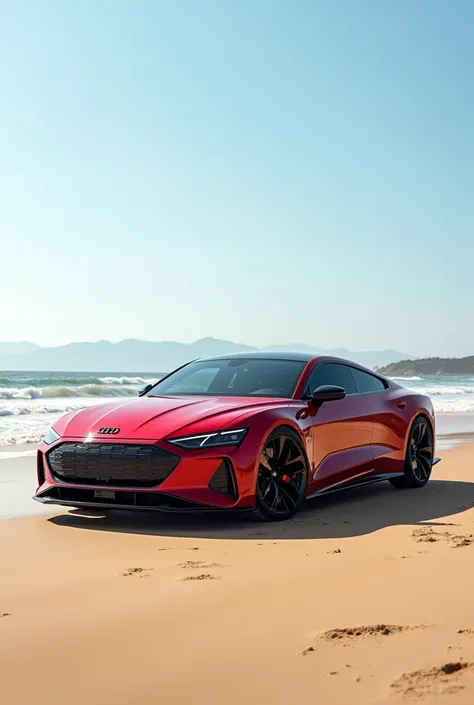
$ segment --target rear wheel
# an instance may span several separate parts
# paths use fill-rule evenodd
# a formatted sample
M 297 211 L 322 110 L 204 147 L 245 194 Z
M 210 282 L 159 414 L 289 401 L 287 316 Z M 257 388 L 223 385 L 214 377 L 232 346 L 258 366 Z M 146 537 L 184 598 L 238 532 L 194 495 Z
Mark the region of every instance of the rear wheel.
M 259 460 L 256 488 L 256 507 L 248 514 L 254 519 L 261 521 L 279 521 L 288 519 L 293 516 L 305 499 L 308 480 L 308 464 L 306 454 L 302 443 L 297 434 L 290 429 L 280 428 L 272 432 L 266 441 Z
M 415 420 L 411 428 L 408 440 L 403 476 L 390 479 L 391 484 L 395 487 L 400 489 L 409 488 L 416 488 L 423 487 L 429 480 L 431 473 L 433 461 L 433 433 L 431 425 L 425 417 L 419 416 Z

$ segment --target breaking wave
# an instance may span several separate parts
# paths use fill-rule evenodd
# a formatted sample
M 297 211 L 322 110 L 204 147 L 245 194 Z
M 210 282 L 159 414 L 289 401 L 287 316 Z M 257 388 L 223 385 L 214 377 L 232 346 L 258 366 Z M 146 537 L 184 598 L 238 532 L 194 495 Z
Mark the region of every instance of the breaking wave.
M 474 398 L 454 399 L 433 398 L 433 405 L 437 413 L 444 413 L 448 414 L 457 413 L 457 414 L 470 413 L 474 412 Z
M 447 386 L 443 386 L 431 387 L 410 387 L 414 390 L 427 395 L 431 397 L 434 396 L 460 396 L 474 394 L 474 386 Z
M 65 375 L 49 376 L 47 375 L 39 378 L 38 374 L 33 375 L 26 373 L 13 373 L 8 376 L 4 372 L 0 379 L 0 387 L 9 386 L 14 381 L 22 386 L 49 387 L 67 386 L 100 385 L 126 385 L 141 386 L 150 382 L 157 381 L 157 377 L 152 378 L 136 376 L 69 376 Z
M 422 378 L 418 376 L 392 376 L 391 379 L 398 381 L 421 381 Z
M 0 406 L 0 417 L 22 416 L 51 414 L 60 415 L 83 408 L 90 405 L 84 402 L 75 404 L 34 404 Z
M 105 382 L 100 381 L 87 383 L 75 386 L 64 384 L 56 386 L 45 386 L 5 387 L 0 386 L 0 400 L 27 400 L 47 398 L 51 399 L 56 398 L 89 397 L 110 397 L 133 396 L 137 394 L 137 388 L 153 380 L 143 380 L 136 378 L 118 378 L 124 381 L 117 383 L 116 379 L 112 384 L 112 378 L 104 378 Z

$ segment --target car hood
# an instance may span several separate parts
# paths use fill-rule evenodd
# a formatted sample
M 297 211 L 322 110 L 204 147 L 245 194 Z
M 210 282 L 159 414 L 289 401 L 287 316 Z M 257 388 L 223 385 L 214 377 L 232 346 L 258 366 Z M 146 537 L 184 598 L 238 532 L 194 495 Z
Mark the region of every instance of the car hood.
M 103 427 L 120 429 L 117 434 L 100 436 L 118 441 L 122 439 L 148 439 L 158 440 L 183 434 L 212 432 L 233 424 L 241 417 L 258 410 L 277 406 L 288 405 L 289 400 L 285 399 L 263 398 L 255 399 L 232 397 L 143 397 L 135 400 L 113 402 L 91 406 L 62 417 L 54 424 L 54 428 L 61 436 L 78 438 L 97 433 Z

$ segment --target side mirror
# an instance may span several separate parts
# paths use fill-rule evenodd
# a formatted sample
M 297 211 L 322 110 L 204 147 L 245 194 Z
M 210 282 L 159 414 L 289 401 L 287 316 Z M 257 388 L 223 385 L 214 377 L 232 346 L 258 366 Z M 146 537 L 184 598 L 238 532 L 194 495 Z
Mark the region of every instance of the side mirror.
M 313 393 L 311 399 L 314 404 L 318 406 L 325 402 L 343 399 L 346 395 L 345 390 L 341 387 L 333 385 L 324 385 L 317 388 Z
M 144 396 L 153 386 L 153 384 L 147 384 L 139 389 L 138 392 L 138 396 Z

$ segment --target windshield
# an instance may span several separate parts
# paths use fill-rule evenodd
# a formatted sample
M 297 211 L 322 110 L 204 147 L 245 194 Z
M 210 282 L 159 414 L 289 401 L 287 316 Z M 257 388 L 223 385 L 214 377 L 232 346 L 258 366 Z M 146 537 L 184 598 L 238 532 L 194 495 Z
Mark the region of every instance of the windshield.
M 306 363 L 292 360 L 268 359 L 234 359 L 221 359 L 192 362 L 156 384 L 147 394 L 147 396 L 176 395 L 187 395 L 257 397 L 266 397 L 289 398 L 293 395 L 295 388 Z

